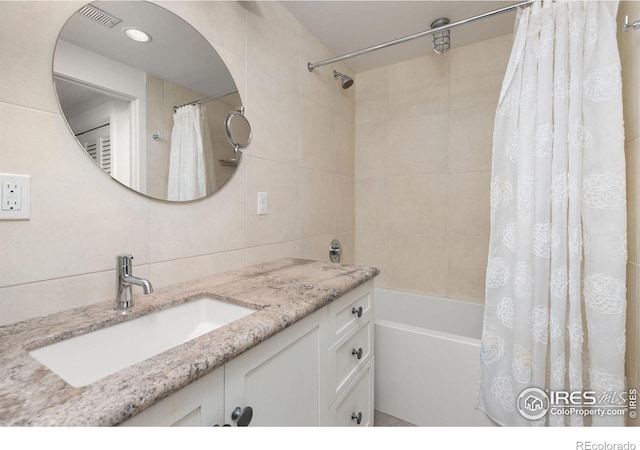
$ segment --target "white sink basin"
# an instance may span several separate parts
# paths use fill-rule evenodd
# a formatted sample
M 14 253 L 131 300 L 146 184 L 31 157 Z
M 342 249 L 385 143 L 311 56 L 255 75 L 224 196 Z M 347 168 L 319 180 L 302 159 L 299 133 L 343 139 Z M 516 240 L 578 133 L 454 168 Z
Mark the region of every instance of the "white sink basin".
M 100 379 L 225 325 L 250 314 L 255 310 L 209 298 L 204 298 L 185 303 L 180 305 L 75 337 L 31 351 L 31 355 L 71 385 L 75 387 L 85 386 Z

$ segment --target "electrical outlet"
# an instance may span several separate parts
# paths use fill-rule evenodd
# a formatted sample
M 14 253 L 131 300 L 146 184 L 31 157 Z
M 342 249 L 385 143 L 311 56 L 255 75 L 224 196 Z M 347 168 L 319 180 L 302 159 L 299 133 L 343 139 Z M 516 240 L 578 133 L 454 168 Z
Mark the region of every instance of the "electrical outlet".
M 258 192 L 258 212 L 257 210 L 258 215 L 267 215 L 268 213 L 268 193 L 266 192 Z
M 16 183 L 14 180 L 10 182 L 6 182 L 2 184 L 2 210 L 7 211 L 19 211 L 22 209 L 21 188 L 21 184 Z
M 1 200 L 0 211 L 0 220 L 18 220 L 30 218 L 30 176 L 6 174 L 0 174 L 0 196 Z

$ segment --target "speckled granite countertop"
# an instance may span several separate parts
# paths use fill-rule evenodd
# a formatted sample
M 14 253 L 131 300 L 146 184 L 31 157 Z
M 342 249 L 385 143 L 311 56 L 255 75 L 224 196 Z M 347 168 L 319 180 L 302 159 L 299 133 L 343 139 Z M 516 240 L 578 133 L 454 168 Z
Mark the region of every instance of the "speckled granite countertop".
M 112 301 L 83 307 L 0 327 L 0 426 L 24 425 L 45 426 L 59 425 L 64 426 L 79 425 L 98 426 L 119 424 L 316 310 L 377 275 L 378 269 L 287 258 L 158 289 L 151 295 L 134 295 L 134 310 L 124 316 L 114 310 Z M 258 310 L 252 314 L 84 387 L 72 387 L 29 355 L 29 351 L 57 341 L 137 317 L 207 295 Z

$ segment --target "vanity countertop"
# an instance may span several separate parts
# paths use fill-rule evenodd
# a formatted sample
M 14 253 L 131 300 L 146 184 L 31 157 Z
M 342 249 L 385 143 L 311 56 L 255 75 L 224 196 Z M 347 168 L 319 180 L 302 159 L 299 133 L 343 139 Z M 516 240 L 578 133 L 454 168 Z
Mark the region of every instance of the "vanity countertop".
M 151 295 L 134 295 L 134 309 L 125 316 L 114 310 L 112 300 L 0 327 L 0 426 L 44 426 L 63 425 L 106 426 L 119 424 L 294 323 L 379 274 L 379 269 L 289 258 L 285 258 L 158 289 Z M 83 387 L 72 387 L 29 355 L 29 351 L 64 339 L 128 320 L 199 297 L 207 295 L 258 310 L 252 314 Z

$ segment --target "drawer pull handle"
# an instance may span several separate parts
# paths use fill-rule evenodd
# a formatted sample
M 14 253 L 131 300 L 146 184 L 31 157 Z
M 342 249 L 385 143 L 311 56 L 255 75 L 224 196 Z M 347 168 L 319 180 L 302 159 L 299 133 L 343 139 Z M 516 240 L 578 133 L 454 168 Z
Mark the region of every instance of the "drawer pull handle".
M 354 349 L 352 349 L 352 355 L 355 356 L 359 360 L 362 358 L 363 354 L 363 349 L 360 347 L 358 350 Z
M 232 420 L 237 421 L 237 426 L 248 426 L 252 419 L 253 411 L 251 407 L 239 408 L 241 407 L 236 407 L 233 411 L 231 415 Z
M 356 421 L 357 424 L 360 425 L 362 420 L 362 412 L 358 412 L 358 414 L 354 413 L 352 413 L 351 419 Z
M 362 306 L 361 306 L 357 308 L 355 307 L 353 307 L 351 312 L 359 318 L 363 317 L 362 316 L 363 310 Z

